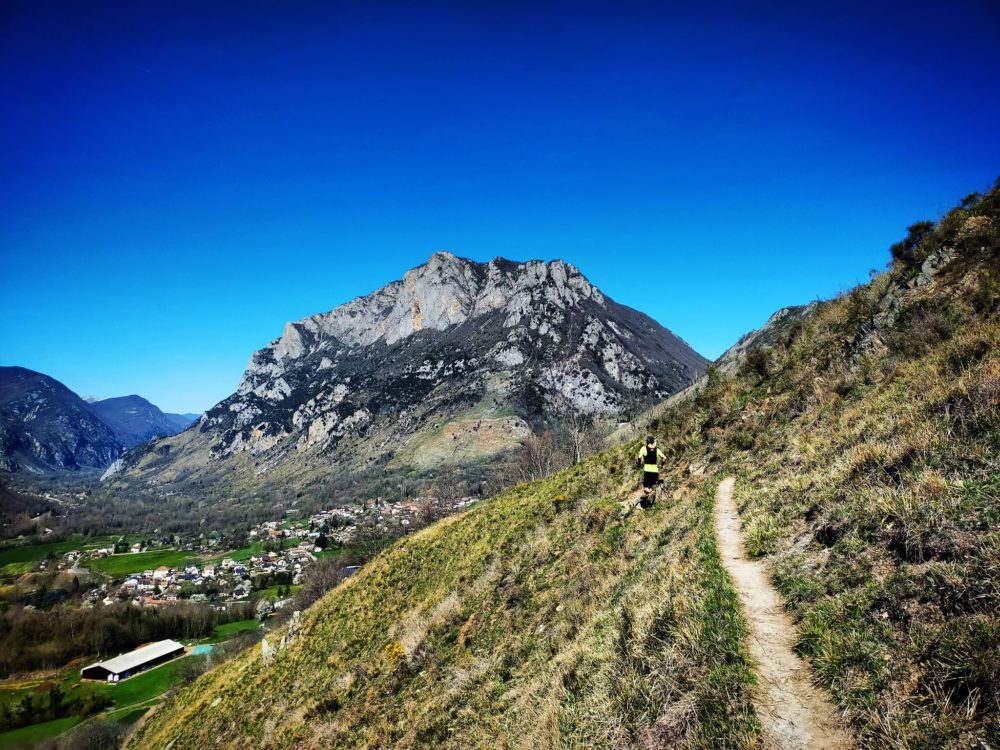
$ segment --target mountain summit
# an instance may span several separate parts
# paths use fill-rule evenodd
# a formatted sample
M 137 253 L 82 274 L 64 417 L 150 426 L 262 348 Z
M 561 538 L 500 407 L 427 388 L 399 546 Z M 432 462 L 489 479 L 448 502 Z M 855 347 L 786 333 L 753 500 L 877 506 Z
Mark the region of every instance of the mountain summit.
M 196 428 L 126 455 L 108 475 L 129 474 L 157 481 L 217 478 L 219 473 L 249 479 L 276 471 L 298 479 L 329 472 L 332 459 L 341 468 L 363 468 L 373 463 L 421 468 L 475 461 L 515 447 L 553 415 L 576 412 L 607 418 L 661 398 L 689 384 L 703 372 L 707 362 L 683 341 L 647 316 L 607 298 L 573 266 L 560 260 L 519 262 L 499 258 L 484 264 L 439 251 L 425 263 L 379 290 L 333 309 L 286 325 L 282 336 L 254 354 L 236 392 L 206 413 Z

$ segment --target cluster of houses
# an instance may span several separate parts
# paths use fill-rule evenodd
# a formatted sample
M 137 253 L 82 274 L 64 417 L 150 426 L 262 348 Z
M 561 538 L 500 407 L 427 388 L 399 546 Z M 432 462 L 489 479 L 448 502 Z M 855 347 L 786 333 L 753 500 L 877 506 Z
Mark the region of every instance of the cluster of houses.
M 107 605 L 124 600 L 143 606 L 154 606 L 174 603 L 182 600 L 196 602 L 211 602 L 223 604 L 248 600 L 253 592 L 277 582 L 294 585 L 301 583 L 306 567 L 315 561 L 317 548 L 308 544 L 299 544 L 280 551 L 261 552 L 244 560 L 225 558 L 218 562 L 190 562 L 175 568 L 164 566 L 130 575 L 115 585 L 105 585 L 88 592 L 87 598 L 94 603 L 101 601 Z
M 191 561 L 177 567 L 162 566 L 136 573 L 88 592 L 86 598 L 93 603 L 100 601 L 109 604 L 123 600 L 144 606 L 158 606 L 180 601 L 207 602 L 222 605 L 249 600 L 255 591 L 277 584 L 294 585 L 301 583 L 308 567 L 325 548 L 352 545 L 363 531 L 389 536 L 400 536 L 433 520 L 467 508 L 476 499 L 465 497 L 450 501 L 422 497 L 393 503 L 378 500 L 320 511 L 306 518 L 294 518 L 294 511 L 282 521 L 267 521 L 248 531 L 248 546 L 263 550 L 244 559 L 226 557 L 212 561 Z M 119 556 L 145 551 L 140 543 L 133 544 L 124 553 L 124 542 L 116 548 L 95 549 L 83 554 L 78 551 L 68 552 L 58 566 L 61 570 L 87 564 L 83 557 L 98 558 L 111 555 Z M 216 554 L 218 540 L 206 538 L 198 551 L 204 554 Z M 190 543 L 176 548 L 193 551 L 196 545 Z
M 285 513 L 293 517 L 281 524 L 271 521 L 250 531 L 251 537 L 279 539 L 284 535 L 315 542 L 320 541 L 347 546 L 356 541 L 360 529 L 371 529 L 389 536 L 399 536 L 437 519 L 465 509 L 476 502 L 477 498 L 463 497 L 453 500 L 444 500 L 434 497 L 419 497 L 397 502 L 388 502 L 381 499 L 370 500 L 360 505 L 349 505 L 320 511 L 305 519 L 294 519 L 295 510 L 291 509 Z

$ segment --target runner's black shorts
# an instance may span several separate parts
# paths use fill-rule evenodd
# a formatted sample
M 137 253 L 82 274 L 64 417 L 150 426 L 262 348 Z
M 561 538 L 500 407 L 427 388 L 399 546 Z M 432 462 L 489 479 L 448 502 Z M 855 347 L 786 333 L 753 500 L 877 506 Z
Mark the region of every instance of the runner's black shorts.
M 659 483 L 659 476 L 658 472 L 649 472 L 643 471 L 643 488 L 655 488 Z

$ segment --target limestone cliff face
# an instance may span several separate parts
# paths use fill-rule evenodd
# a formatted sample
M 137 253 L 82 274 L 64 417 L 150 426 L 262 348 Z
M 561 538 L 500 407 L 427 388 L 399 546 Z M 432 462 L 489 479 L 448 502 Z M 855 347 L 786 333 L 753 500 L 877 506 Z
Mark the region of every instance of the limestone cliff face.
M 154 479 L 178 460 L 196 475 L 200 464 L 224 462 L 235 454 L 253 455 L 255 470 L 262 473 L 304 454 L 336 457 L 341 464 L 363 465 L 372 451 L 392 451 L 398 464 L 424 466 L 468 456 L 467 441 L 476 442 L 484 456 L 512 447 L 553 413 L 567 410 L 610 416 L 633 404 L 661 399 L 701 375 L 707 362 L 673 334 L 643 314 L 609 300 L 573 266 L 562 261 L 522 263 L 499 259 L 483 264 L 437 252 L 425 264 L 406 273 L 402 279 L 327 312 L 287 324 L 281 337 L 253 354 L 236 392 L 204 415 L 196 429 L 125 458 L 119 468 Z
M 572 266 L 559 261 L 518 264 L 498 259 L 484 265 L 461 259 L 449 253 L 438 252 L 426 264 L 406 273 L 401 281 L 394 282 L 368 296 L 358 298 L 329 312 L 287 324 L 281 337 L 253 355 L 237 393 L 247 393 L 279 379 L 288 364 L 319 351 L 329 351 L 331 342 L 348 347 L 370 346 L 380 343 L 390 346 L 421 331 L 444 331 L 467 321 L 502 311 L 504 328 L 512 329 L 534 315 L 527 325 L 543 335 L 550 334 L 569 310 L 588 300 L 603 308 L 606 299 Z M 276 395 L 285 386 L 277 385 Z

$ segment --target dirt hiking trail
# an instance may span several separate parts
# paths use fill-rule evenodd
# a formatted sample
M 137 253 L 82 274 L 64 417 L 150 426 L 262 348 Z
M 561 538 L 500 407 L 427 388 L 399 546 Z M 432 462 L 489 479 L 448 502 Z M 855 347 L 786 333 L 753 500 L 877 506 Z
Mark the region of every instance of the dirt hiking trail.
M 749 648 L 756 665 L 759 687 L 755 705 L 764 730 L 767 747 L 785 750 L 843 750 L 855 746 L 828 696 L 811 682 L 809 666 L 793 651 L 796 638 L 793 622 L 784 610 L 782 600 L 770 582 L 762 562 L 747 560 L 744 556 L 739 516 L 733 498 L 734 478 L 727 478 L 719 486 L 716 497 L 715 524 L 723 564 L 733 580 L 743 605 L 750 628 Z

